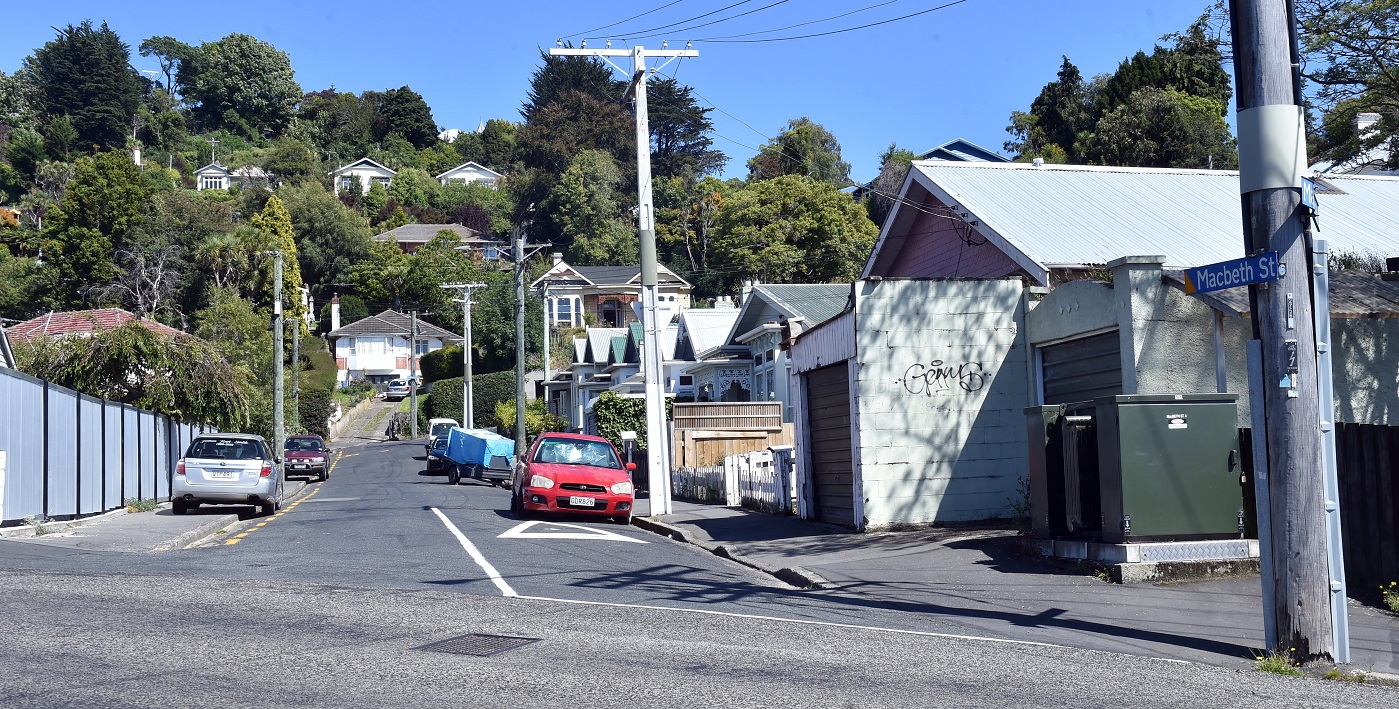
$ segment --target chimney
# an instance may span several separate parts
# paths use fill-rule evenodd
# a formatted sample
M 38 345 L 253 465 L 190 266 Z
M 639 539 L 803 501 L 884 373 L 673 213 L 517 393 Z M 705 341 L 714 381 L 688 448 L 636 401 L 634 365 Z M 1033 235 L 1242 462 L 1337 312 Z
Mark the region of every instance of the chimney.
M 1372 135 L 1377 131 L 1376 127 L 1380 119 L 1380 113 L 1363 112 L 1365 113 L 1357 113 L 1354 120 L 1356 133 L 1357 137 L 1364 139 Z
M 140 146 L 133 148 L 133 161 L 136 166 L 140 167 L 142 163 L 142 155 Z M 1364 115 L 1374 115 L 1378 120 L 1378 114 L 1361 114 Z
M 563 254 L 560 252 L 552 252 L 552 265 L 555 266 L 559 265 L 563 259 Z
M 330 302 L 331 311 L 330 318 L 330 331 L 333 332 L 340 329 L 340 303 L 337 292 Z
M 1037 157 L 1032 159 L 1032 165 L 1035 167 L 1043 167 L 1044 163 L 1044 159 L 1041 157 Z
M 739 305 L 746 304 L 752 292 L 754 282 L 750 280 L 743 281 Z

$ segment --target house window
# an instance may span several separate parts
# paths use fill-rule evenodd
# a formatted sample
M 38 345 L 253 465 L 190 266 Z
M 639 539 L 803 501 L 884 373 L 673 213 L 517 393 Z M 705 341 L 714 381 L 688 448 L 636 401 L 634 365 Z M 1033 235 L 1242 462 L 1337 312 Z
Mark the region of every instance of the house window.
M 498 248 L 493 245 L 489 245 L 484 248 L 483 255 L 483 260 L 493 262 L 500 260 L 500 253 Z
M 619 300 L 614 299 L 609 299 L 602 302 L 600 306 L 601 312 L 601 319 L 606 327 L 619 327 L 621 322 L 621 312 Z
M 202 185 L 201 189 L 222 189 L 222 180 L 217 177 L 206 176 L 202 178 Z
M 386 189 L 390 186 L 390 178 L 384 177 L 376 177 L 372 179 L 377 183 L 381 185 Z
M 685 387 L 686 386 L 693 386 L 693 375 L 679 375 L 679 386 Z
M 355 180 L 354 176 L 347 175 L 339 177 L 339 185 L 340 191 L 349 191 L 353 188 Z
M 557 299 L 557 313 L 556 322 L 566 322 L 571 324 L 573 320 L 572 311 L 572 298 L 567 297 Z
M 429 351 L 429 343 L 426 341 L 417 341 L 415 344 L 415 351 L 419 356 L 427 354 Z

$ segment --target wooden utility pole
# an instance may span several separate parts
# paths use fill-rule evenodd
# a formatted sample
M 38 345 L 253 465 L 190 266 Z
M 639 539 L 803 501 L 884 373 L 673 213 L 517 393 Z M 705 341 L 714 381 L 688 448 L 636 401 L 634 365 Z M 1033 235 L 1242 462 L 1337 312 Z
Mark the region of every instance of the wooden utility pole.
M 1273 590 L 1276 645 L 1272 648 L 1300 662 L 1334 657 L 1322 481 L 1322 435 L 1317 382 L 1317 335 L 1313 313 L 1311 259 L 1301 217 L 1301 173 L 1307 167 L 1293 18 L 1290 0 L 1231 0 L 1230 5 L 1237 96 L 1240 184 L 1246 252 L 1251 255 L 1273 250 L 1279 254 L 1281 278 L 1272 283 L 1249 286 L 1255 338 L 1261 341 L 1263 391 L 1252 391 L 1253 405 L 1264 405 L 1265 431 L 1254 431 L 1254 436 L 1266 435 L 1271 515 L 1271 565 Z
M 609 41 L 603 49 L 588 49 L 585 41 L 579 49 L 561 47 L 549 49 L 552 56 L 593 56 L 612 64 L 610 57 L 632 57 L 631 81 L 623 100 L 634 98 L 636 125 L 636 140 L 638 159 L 638 228 L 642 293 L 642 371 L 645 387 L 649 503 L 651 516 L 671 514 L 671 506 L 668 443 L 665 419 L 664 358 L 660 350 L 660 332 L 666 324 L 658 322 L 658 278 L 650 166 L 650 143 L 646 87 L 648 70 L 645 64 L 647 58 L 665 58 L 669 60 L 698 56 L 698 51 L 687 47 L 681 50 L 670 50 L 664 44 L 660 50 L 647 50 L 641 46 L 625 49 L 611 49 Z

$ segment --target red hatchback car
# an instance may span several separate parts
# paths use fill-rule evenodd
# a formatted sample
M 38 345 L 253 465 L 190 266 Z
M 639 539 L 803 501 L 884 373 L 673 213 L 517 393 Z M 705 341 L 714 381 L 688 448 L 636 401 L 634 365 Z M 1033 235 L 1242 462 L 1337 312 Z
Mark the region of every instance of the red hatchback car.
M 607 439 L 595 436 L 561 433 L 546 433 L 538 437 L 528 451 L 523 462 L 517 465 L 512 487 L 511 510 L 523 517 L 533 512 L 567 512 L 609 516 L 624 524 L 630 523 L 634 501 L 634 492 L 630 474 L 636 467 L 631 462 L 623 465 L 615 449 Z

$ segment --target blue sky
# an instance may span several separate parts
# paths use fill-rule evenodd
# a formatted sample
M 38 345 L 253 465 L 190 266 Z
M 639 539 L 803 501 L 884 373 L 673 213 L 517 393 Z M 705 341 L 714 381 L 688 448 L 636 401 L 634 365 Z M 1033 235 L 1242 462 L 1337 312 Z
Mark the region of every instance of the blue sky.
M 1008 136 L 1004 130 L 1012 110 L 1025 110 L 1067 54 L 1086 76 L 1108 72 L 1137 49 L 1149 50 L 1163 34 L 1183 30 L 1209 5 L 1209 0 L 966 0 L 950 7 L 873 28 L 810 39 L 748 43 L 696 42 L 700 57 L 670 64 L 662 71 L 693 87 L 705 106 L 714 106 L 715 145 L 730 157 L 725 177 L 745 177 L 747 159 L 791 118 L 809 116 L 835 134 L 856 180 L 870 180 L 878 171 L 877 157 L 890 142 L 918 152 L 959 137 L 998 151 Z M 561 37 L 578 42 L 580 33 L 656 9 L 643 17 L 586 36 L 590 47 L 612 36 L 616 48 L 625 36 L 713 12 L 740 0 L 621 0 L 609 2 L 534 0 L 453 3 L 260 0 L 216 4 L 151 0 L 136 4 L 91 0 L 13 2 L 5 11 L 5 40 L 0 47 L 0 69 L 11 74 L 28 54 L 55 36 L 54 27 L 89 19 L 107 22 L 130 46 L 137 69 L 158 69 L 157 62 L 135 52 L 143 38 L 165 34 L 194 45 L 240 31 L 271 43 L 289 54 L 302 89 L 379 90 L 409 85 L 425 97 L 439 126 L 469 129 L 494 116 L 516 120 L 540 51 Z M 631 40 L 631 44 L 683 46 L 685 40 L 731 36 L 803 23 L 878 4 L 882 0 L 753 0 L 666 31 L 674 32 L 755 9 L 751 14 L 685 32 Z M 953 0 L 895 0 L 870 10 L 768 36 L 788 36 L 846 28 L 927 10 Z

